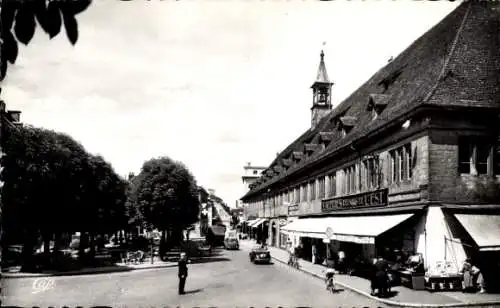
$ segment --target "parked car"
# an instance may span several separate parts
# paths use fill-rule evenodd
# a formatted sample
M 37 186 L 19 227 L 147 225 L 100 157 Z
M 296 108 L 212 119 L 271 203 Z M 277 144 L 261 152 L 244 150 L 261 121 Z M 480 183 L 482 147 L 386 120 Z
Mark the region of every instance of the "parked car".
M 271 255 L 268 249 L 259 245 L 254 247 L 253 247 L 249 254 L 250 261 L 254 263 L 271 263 Z
M 239 248 L 239 243 L 236 230 L 230 230 L 226 231 L 224 239 L 224 248 L 227 249 L 234 249 L 238 250 Z

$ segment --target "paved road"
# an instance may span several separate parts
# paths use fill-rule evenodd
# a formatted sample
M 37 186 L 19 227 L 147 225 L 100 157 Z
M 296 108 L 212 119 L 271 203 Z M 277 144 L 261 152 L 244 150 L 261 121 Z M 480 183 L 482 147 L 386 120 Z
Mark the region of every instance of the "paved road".
M 280 263 L 269 265 L 254 265 L 249 262 L 247 251 L 223 251 L 216 261 L 189 265 L 189 275 L 186 286 L 187 295 L 177 295 L 177 268 L 157 269 L 118 273 L 77 276 L 54 277 L 48 289 L 42 292 L 35 293 L 33 288 L 36 278 L 27 278 L 5 279 L 3 283 L 3 304 L 9 306 L 33 307 L 66 306 L 72 307 L 81 306 L 87 307 L 102 305 L 116 307 L 165 307 L 169 306 L 192 307 L 202 306 L 207 307 L 276 307 L 280 306 L 291 307 L 303 306 L 316 307 L 380 307 L 378 303 L 346 290 L 333 294 L 327 292 L 322 281 L 290 268 Z

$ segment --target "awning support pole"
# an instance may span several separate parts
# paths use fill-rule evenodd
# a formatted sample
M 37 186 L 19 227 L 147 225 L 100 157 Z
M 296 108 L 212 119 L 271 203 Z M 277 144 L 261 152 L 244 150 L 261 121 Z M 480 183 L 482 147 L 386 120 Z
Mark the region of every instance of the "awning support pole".
M 447 239 L 445 235 L 444 238 L 444 261 L 447 261 Z
M 448 238 L 447 239 L 445 235 L 445 241 L 448 241 L 458 243 L 465 246 L 473 248 L 477 247 L 474 245 L 467 244 L 460 241 Z

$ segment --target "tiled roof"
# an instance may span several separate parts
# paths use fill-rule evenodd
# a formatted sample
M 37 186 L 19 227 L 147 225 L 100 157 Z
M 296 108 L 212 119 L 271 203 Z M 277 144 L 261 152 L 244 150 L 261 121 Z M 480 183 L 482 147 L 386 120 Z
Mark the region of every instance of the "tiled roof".
M 261 183 L 242 198 L 250 197 L 281 179 L 290 175 L 314 162 L 329 156 L 369 133 L 381 128 L 421 106 L 428 105 L 446 107 L 475 106 L 500 108 L 500 2 L 490 1 L 465 1 L 436 25 L 415 41 L 404 51 L 379 71 L 322 119 L 314 129 L 309 129 L 283 151 L 270 166 L 289 158 L 293 151 L 304 151 L 304 144 L 330 140 L 326 149 L 317 151 L 309 157 L 304 157 L 280 175 Z M 344 138 L 336 128 L 339 120 L 345 116 L 356 118 L 355 125 Z M 371 99 L 386 106 L 375 120 L 367 107 Z

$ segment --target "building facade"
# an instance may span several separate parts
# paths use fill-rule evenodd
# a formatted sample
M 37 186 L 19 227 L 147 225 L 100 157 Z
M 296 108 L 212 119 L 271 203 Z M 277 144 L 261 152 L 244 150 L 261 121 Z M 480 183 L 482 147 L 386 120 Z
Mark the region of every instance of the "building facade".
M 314 244 L 329 253 L 341 250 L 348 254 L 369 258 L 395 250 L 402 250 L 421 255 L 427 272 L 444 263 L 459 268 L 466 258 L 474 258 L 485 276 L 498 274 L 500 257 L 500 48 L 500 11 L 497 4 L 482 2 L 465 2 L 456 9 L 380 70 L 345 100 L 332 109 L 331 98 L 332 83 L 328 77 L 322 52 L 317 77 L 312 87 L 311 127 L 282 151 L 243 197 L 248 212 L 269 220 L 268 244 L 281 247 L 289 240 L 295 246 L 300 241 L 308 247 Z
M 250 186 L 258 180 L 262 176 L 262 171 L 266 169 L 266 167 L 258 166 L 252 166 L 249 161 L 244 167 L 244 173 L 242 177 L 242 185 L 243 183 L 241 194 L 246 194 L 250 190 Z M 256 217 L 257 212 L 248 212 L 247 210 L 249 209 L 242 200 L 238 200 L 238 206 L 236 207 L 241 207 L 245 209 L 243 215 L 245 219 L 249 217 Z

